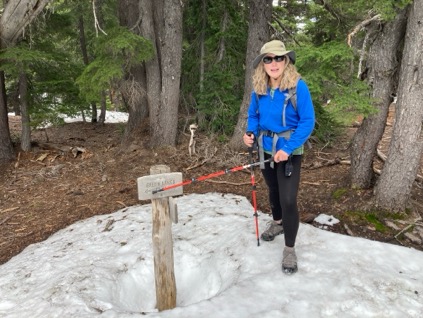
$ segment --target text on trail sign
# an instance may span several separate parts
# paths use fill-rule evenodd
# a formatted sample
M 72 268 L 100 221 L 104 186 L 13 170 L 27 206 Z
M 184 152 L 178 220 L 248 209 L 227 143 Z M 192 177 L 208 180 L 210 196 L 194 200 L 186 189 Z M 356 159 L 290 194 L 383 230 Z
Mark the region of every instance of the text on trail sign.
M 153 191 L 157 190 L 169 185 L 182 182 L 182 172 L 172 172 L 174 173 L 169 173 L 150 175 L 137 178 L 138 198 L 140 200 L 155 199 L 173 196 L 182 195 L 183 193 L 183 187 L 178 187 L 174 188 L 164 191 L 158 192 L 153 194 Z

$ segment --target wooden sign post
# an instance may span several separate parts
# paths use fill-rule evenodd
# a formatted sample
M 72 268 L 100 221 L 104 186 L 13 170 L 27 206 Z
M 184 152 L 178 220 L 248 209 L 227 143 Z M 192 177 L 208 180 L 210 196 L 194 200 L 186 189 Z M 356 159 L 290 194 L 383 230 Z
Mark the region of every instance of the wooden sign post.
M 167 185 L 174 184 L 182 181 L 182 173 L 170 173 L 170 168 L 165 165 L 158 165 L 150 168 L 150 176 L 141 177 L 137 179 L 138 193 L 139 200 L 151 199 L 152 205 L 152 222 L 153 228 L 152 233 L 154 260 L 154 265 L 157 309 L 160 311 L 176 308 L 176 286 L 174 272 L 173 243 L 171 227 L 171 210 L 176 214 L 173 218 L 175 223 L 177 222 L 176 206 L 170 198 L 172 195 L 181 195 L 183 190 L 181 186 L 167 191 L 160 192 L 153 194 L 154 190 L 159 189 Z M 173 205 L 171 209 L 169 202 Z

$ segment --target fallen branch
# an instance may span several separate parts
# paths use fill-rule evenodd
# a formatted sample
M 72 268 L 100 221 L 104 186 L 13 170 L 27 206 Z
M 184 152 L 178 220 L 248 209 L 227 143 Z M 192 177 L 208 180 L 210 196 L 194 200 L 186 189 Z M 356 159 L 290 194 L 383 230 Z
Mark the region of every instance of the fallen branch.
M 19 166 L 21 153 L 20 151 L 18 154 L 17 160 L 14 166 L 14 167 L 16 170 Z
M 65 153 L 71 153 L 75 159 L 80 153 L 83 160 L 91 157 L 93 155 L 86 149 L 81 147 L 75 146 L 77 147 L 59 145 L 51 143 L 37 143 L 38 147 L 44 150 L 55 151 L 56 151 L 63 155 Z M 43 154 L 36 159 L 36 162 L 42 162 L 49 154 Z M 57 155 L 55 155 L 54 159 L 50 160 L 53 161 L 56 157 L 57 159 Z
M 217 149 L 216 147 L 214 153 L 210 156 L 206 158 L 201 162 L 192 166 L 190 166 L 183 170 L 186 171 L 184 172 L 194 169 L 203 165 L 208 161 L 214 157 L 217 151 Z
M 355 236 L 351 229 L 349 228 L 347 224 L 344 224 L 344 227 L 346 231 L 349 236 Z
M 214 183 L 227 184 L 237 186 L 249 185 L 252 183 L 250 182 L 243 182 L 239 183 L 226 181 L 212 180 L 203 180 L 207 182 Z M 256 184 L 260 182 L 261 181 L 261 177 L 260 177 L 256 180 Z
M 19 234 L 16 235 L 16 237 L 20 238 L 29 236 L 34 234 L 34 231 L 31 231 L 31 232 Z
M 195 164 L 184 169 L 185 173 L 186 172 L 193 169 L 200 167 L 206 163 L 206 162 L 210 160 L 210 158 L 207 158 L 205 159 L 201 162 L 197 164 Z
M 2 210 L 0 210 L 0 213 L 10 212 L 16 210 L 20 208 L 18 207 L 11 207 L 13 208 L 9 208 Z
M 328 182 L 331 180 L 319 180 L 319 182 L 313 182 L 305 181 L 301 181 L 301 184 L 305 184 L 309 185 L 320 186 L 323 184 L 328 185 L 333 185 L 335 184 L 327 183 Z
M 6 222 L 18 213 L 16 212 L 3 219 L 0 223 L 0 225 L 4 224 Z
M 311 185 L 319 186 L 322 184 L 319 182 L 313 182 L 301 181 L 302 184 L 306 184 Z
M 342 163 L 340 162 L 342 161 L 338 158 L 334 158 L 336 159 L 327 160 L 326 162 L 315 162 L 308 166 L 307 169 L 316 169 L 320 168 L 334 165 Z
M 59 151 L 65 153 L 70 152 L 72 149 L 72 147 L 70 146 L 57 145 L 52 143 L 42 143 L 38 142 L 37 146 L 44 150 L 50 150 Z
M 396 240 L 402 244 L 399 240 L 398 237 L 399 236 L 410 229 L 412 227 L 416 225 L 416 223 L 417 223 L 423 219 L 420 217 L 418 217 L 418 218 L 413 221 L 415 222 L 413 222 L 408 225 L 398 233 L 394 236 Z
M 205 180 L 206 182 L 220 184 L 227 184 L 236 186 L 249 185 L 251 184 L 251 182 L 237 183 L 225 181 L 213 180 Z
M 125 207 L 126 209 L 127 207 L 127 206 L 124 202 L 120 201 L 114 201 L 117 203 Z

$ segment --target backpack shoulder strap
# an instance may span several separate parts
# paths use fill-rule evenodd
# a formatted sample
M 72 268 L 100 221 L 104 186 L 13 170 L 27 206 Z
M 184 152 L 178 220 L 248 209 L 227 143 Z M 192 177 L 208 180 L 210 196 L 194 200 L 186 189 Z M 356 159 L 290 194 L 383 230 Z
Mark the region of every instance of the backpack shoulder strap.
M 297 110 L 297 96 L 296 92 L 299 80 L 302 78 L 300 77 L 298 77 L 297 82 L 295 86 L 289 89 L 289 93 L 291 102 L 293 107 L 296 112 Z
M 295 111 L 297 111 L 297 94 L 296 94 L 298 82 L 301 78 L 302 77 L 298 77 L 296 85 L 293 87 L 288 89 L 288 93 L 285 95 L 285 99 L 282 112 L 282 120 L 283 126 L 286 126 L 286 117 L 285 112 L 286 114 L 286 109 L 289 99 Z

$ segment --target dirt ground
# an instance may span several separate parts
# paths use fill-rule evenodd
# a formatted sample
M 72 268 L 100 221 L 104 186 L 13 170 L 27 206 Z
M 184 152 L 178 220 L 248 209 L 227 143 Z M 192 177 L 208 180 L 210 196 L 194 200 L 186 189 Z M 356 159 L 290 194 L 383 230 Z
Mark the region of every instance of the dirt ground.
M 31 152 L 18 152 L 17 161 L 0 167 L 0 264 L 4 263 L 31 244 L 45 240 L 54 233 L 78 221 L 100 214 L 107 214 L 128 206 L 150 203 L 138 200 L 136 178 L 150 174 L 150 167 L 160 164 L 169 165 L 171 172 L 182 172 L 185 180 L 248 163 L 248 153 L 234 153 L 221 144 L 212 141 L 199 133 L 197 140 L 197 154 L 191 157 L 188 153 L 189 136 L 186 132 L 180 135 L 178 147 L 156 150 L 146 149 L 147 139 L 140 140 L 128 147 L 120 147 L 125 124 L 95 124 L 79 122 L 32 132 L 34 146 Z M 302 176 L 298 201 L 302 221 L 322 228 L 323 226 L 313 221 L 316 216 L 322 213 L 334 216 L 340 220 L 338 224 L 324 228 L 338 233 L 411 247 L 422 250 L 423 230 L 421 218 L 423 214 L 423 184 L 415 181 L 412 196 L 412 210 L 406 215 L 381 215 L 370 210 L 372 190 L 352 190 L 348 188 L 349 160 L 348 144 L 355 128 L 348 128 L 334 145 L 314 145 L 304 156 Z M 251 200 L 252 191 L 249 171 L 240 171 L 184 186 L 184 194 L 214 192 L 240 194 Z M 269 212 L 266 187 L 257 167 L 256 172 L 258 209 L 264 213 Z M 13 140 L 18 142 L 20 125 L 18 117 L 9 117 Z M 380 148 L 386 152 L 389 141 L 389 124 Z M 375 166 L 381 168 L 382 161 L 375 158 Z M 418 172 L 423 175 L 423 168 Z

